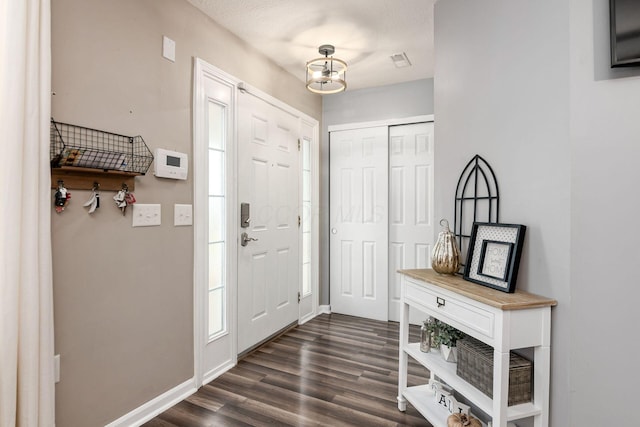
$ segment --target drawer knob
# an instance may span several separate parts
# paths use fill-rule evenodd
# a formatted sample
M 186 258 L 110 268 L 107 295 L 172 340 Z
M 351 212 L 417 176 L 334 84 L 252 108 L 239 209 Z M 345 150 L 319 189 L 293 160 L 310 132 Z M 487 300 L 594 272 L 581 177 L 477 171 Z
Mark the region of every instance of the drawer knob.
M 439 308 L 445 306 L 445 299 L 440 297 L 437 297 L 437 304 Z

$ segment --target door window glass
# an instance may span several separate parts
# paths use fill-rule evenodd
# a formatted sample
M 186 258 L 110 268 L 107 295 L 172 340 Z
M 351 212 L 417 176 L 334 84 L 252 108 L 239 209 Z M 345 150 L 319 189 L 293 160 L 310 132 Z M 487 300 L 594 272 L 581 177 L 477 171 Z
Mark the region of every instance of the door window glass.
M 311 261 L 312 257 L 311 250 L 311 195 L 312 191 L 311 174 L 311 163 L 310 159 L 311 155 L 310 144 L 310 140 L 303 137 L 301 146 L 302 160 L 302 213 L 301 217 L 302 239 L 302 296 L 308 296 L 311 292 Z
M 226 261 L 226 220 L 226 197 L 225 162 L 226 158 L 224 129 L 225 117 L 225 107 L 209 100 L 208 107 L 208 124 L 209 128 L 208 137 L 208 196 L 209 200 L 208 221 L 209 232 L 208 243 L 209 260 L 208 265 L 209 274 L 208 299 L 208 333 L 209 343 L 226 331 L 226 294 L 227 290 L 225 269 Z

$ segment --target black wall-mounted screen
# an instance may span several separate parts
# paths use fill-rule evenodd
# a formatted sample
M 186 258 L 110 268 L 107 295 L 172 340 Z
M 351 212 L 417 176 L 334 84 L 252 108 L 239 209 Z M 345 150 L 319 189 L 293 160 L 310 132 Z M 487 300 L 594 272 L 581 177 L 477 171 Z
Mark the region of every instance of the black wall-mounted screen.
M 610 6 L 611 51 L 611 67 L 640 66 L 640 0 L 610 0 Z

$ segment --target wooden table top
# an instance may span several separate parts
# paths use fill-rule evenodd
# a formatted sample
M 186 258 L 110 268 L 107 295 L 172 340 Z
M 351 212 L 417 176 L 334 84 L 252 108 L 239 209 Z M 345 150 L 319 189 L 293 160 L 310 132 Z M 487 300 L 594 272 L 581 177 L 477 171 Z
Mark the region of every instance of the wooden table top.
M 550 306 L 557 306 L 557 300 L 518 290 L 513 293 L 508 293 L 487 287 L 464 280 L 461 276 L 440 274 L 431 269 L 408 269 L 406 270 L 398 270 L 398 272 L 414 279 L 427 282 L 434 285 L 459 294 L 485 304 L 504 310 L 513 310 L 534 308 Z

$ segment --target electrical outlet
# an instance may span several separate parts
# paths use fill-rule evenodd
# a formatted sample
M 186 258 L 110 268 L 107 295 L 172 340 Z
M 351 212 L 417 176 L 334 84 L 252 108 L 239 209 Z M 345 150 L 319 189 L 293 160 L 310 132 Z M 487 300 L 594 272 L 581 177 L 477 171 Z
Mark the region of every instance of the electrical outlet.
M 192 204 L 174 204 L 174 226 L 189 226 L 193 224 L 192 211 Z
M 161 204 L 139 204 L 135 203 L 137 204 L 133 204 L 133 216 L 132 225 L 133 227 L 156 226 L 161 225 Z

